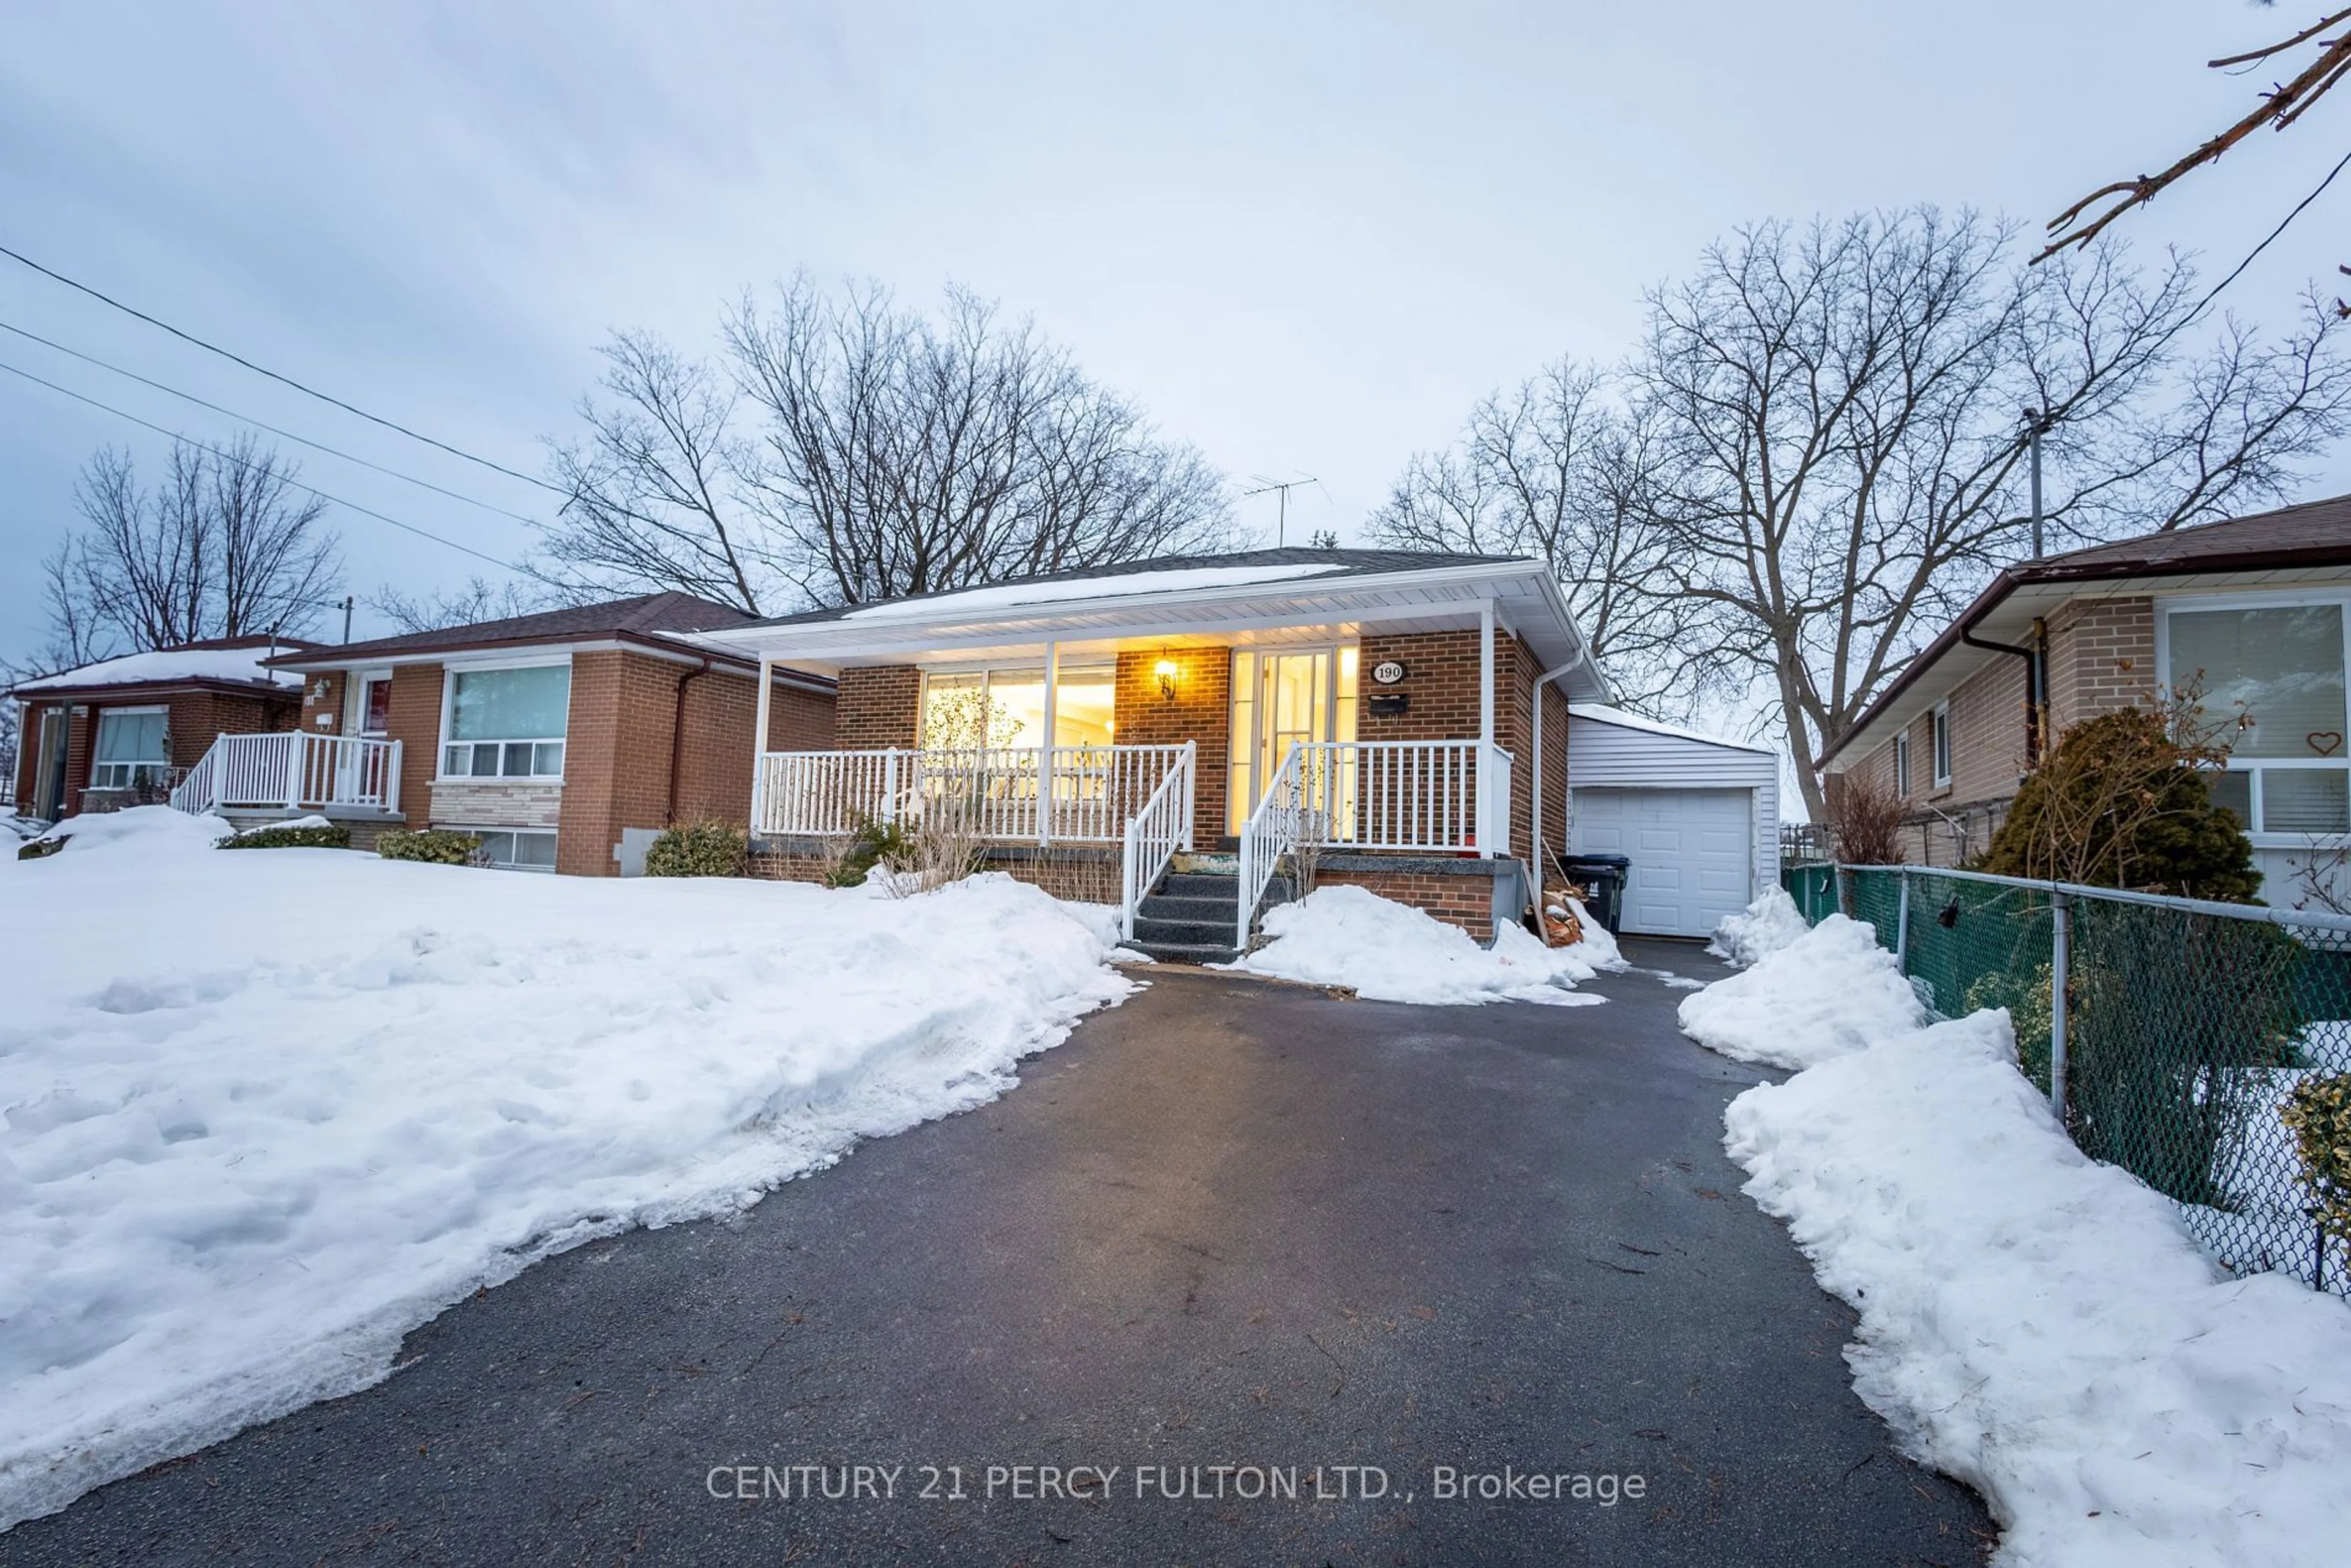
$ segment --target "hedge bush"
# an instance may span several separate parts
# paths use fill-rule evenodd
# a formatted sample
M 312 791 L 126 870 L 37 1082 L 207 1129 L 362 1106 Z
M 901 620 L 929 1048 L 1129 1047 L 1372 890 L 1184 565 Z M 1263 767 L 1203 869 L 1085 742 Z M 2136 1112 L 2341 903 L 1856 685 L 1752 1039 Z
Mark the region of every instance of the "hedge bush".
M 455 865 L 474 864 L 482 846 L 479 836 L 450 830 L 387 830 L 379 838 L 378 852 L 381 858 Z
M 915 841 L 900 821 L 884 821 L 862 814 L 856 815 L 854 834 L 845 841 L 836 841 L 831 847 L 824 883 L 836 889 L 861 886 L 876 864 L 900 865 L 914 853 Z
M 747 831 L 724 821 L 707 821 L 664 830 L 646 850 L 645 875 L 673 877 L 728 877 L 743 875 L 749 851 Z
M 261 828 L 223 840 L 216 847 L 223 849 L 260 849 L 298 847 L 345 849 L 350 848 L 350 831 L 347 824 L 306 825 L 284 825 Z

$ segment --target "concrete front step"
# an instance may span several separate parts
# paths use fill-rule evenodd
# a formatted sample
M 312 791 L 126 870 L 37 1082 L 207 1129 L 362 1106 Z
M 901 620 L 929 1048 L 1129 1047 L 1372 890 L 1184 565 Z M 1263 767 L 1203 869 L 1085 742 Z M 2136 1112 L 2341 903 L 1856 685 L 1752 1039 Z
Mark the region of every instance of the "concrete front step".
M 1228 963 L 1239 955 L 1231 943 L 1238 917 L 1238 884 L 1237 872 L 1223 869 L 1208 857 L 1196 857 L 1182 869 L 1172 870 L 1137 908 L 1135 940 L 1128 945 L 1163 962 Z M 1292 894 L 1288 878 L 1276 877 L 1266 891 L 1267 903 L 1287 902 Z
M 1238 956 L 1237 951 L 1228 946 L 1182 944 L 1148 944 L 1139 940 L 1128 945 L 1160 962 L 1203 965 L 1229 963 Z

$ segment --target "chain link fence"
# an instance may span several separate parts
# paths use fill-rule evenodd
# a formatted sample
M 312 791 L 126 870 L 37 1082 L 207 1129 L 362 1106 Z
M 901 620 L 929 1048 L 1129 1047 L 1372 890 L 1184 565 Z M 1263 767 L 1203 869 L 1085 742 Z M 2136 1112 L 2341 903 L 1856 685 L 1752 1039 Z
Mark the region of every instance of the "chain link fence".
M 2319 1223 L 2281 1109 L 2295 1086 L 2314 1074 L 2351 1072 L 2351 918 L 2176 899 L 1921 868 L 1837 867 L 1828 909 L 1817 895 L 1796 901 L 1814 923 L 1834 907 L 1871 925 L 1936 1015 L 1949 1018 L 1987 1007 L 2007 1007 L 2015 1025 L 2021 1067 L 2057 1106 L 2075 1144 L 2093 1157 L 2119 1166 L 2172 1200 L 2200 1243 L 2235 1273 L 2277 1271 L 2351 1296 L 2351 1237 L 2329 1236 Z

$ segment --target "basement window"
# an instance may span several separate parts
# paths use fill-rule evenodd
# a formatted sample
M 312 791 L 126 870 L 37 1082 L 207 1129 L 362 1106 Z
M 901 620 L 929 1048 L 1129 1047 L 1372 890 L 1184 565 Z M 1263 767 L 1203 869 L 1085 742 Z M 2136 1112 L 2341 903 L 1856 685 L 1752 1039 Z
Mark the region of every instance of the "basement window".
M 552 873 L 556 869 L 556 832 L 501 829 L 460 827 L 451 831 L 475 834 L 481 840 L 481 859 L 495 868 Z

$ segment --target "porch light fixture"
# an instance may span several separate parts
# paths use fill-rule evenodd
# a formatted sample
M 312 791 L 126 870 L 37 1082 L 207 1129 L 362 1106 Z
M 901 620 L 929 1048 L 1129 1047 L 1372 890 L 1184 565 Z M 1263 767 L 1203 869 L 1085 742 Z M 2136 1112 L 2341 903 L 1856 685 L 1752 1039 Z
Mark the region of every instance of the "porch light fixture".
M 1178 669 L 1176 663 L 1164 654 L 1156 663 L 1155 672 L 1157 677 L 1160 693 L 1164 701 L 1172 702 L 1176 697 Z

